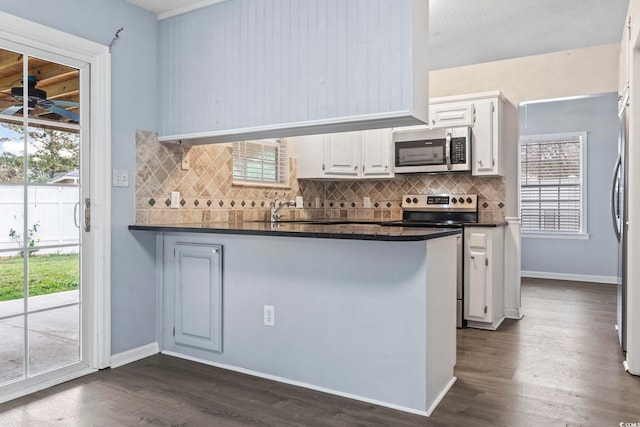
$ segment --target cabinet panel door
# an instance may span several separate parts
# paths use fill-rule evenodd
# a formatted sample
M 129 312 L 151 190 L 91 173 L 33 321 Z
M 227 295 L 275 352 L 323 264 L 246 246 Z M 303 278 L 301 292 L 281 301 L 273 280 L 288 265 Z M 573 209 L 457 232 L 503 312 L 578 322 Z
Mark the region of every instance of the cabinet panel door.
M 487 255 L 485 251 L 478 251 L 470 250 L 467 259 L 468 280 L 465 297 L 466 301 L 466 319 L 471 320 L 483 321 L 487 320 L 487 315 L 486 311 L 487 303 L 486 296 L 487 292 L 487 274 L 486 265 Z
M 497 170 L 496 155 L 498 134 L 497 127 L 496 101 L 492 100 L 484 100 L 476 102 L 476 122 L 473 129 L 472 142 L 472 175 L 497 175 Z
M 222 312 L 221 257 L 222 246 L 218 245 L 207 245 L 185 244 L 177 243 L 175 247 L 174 313 L 174 343 L 218 352 L 222 352 Z
M 391 129 L 377 129 L 362 132 L 362 176 L 392 177 L 392 152 Z
M 356 176 L 360 175 L 360 160 L 361 132 L 346 132 L 344 133 L 329 134 L 325 136 L 325 160 L 324 164 L 325 170 L 325 175 Z
M 469 103 L 452 103 L 440 105 L 434 105 L 430 107 L 429 115 L 431 120 L 432 128 L 443 128 L 455 126 L 472 126 L 474 123 L 474 112 L 472 103 L 468 102 Z

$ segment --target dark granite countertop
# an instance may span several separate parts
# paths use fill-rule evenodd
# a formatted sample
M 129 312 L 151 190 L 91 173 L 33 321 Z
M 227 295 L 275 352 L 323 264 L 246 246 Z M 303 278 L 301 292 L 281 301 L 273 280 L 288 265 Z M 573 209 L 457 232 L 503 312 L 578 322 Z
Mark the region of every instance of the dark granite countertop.
M 262 222 L 218 222 L 140 225 L 130 225 L 128 230 L 137 231 L 178 232 L 256 235 L 341 239 L 387 241 L 422 241 L 461 233 L 461 229 L 384 226 L 378 222 L 368 221 L 322 221 L 311 220 L 307 221 L 284 221 L 276 223 Z
M 506 226 L 507 222 L 505 221 L 501 221 L 503 222 L 482 222 L 465 224 L 465 227 L 497 227 Z

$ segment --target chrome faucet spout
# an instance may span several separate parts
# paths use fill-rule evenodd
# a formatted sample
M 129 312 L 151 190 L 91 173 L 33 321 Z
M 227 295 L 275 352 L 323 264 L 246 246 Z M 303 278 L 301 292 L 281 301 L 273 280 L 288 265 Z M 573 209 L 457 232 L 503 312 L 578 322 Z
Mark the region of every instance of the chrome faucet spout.
M 280 201 L 278 204 L 277 199 L 270 202 L 270 222 L 276 222 L 280 221 L 281 217 L 280 213 L 279 213 L 282 208 L 286 206 L 295 206 L 296 204 L 295 200 L 285 201 Z

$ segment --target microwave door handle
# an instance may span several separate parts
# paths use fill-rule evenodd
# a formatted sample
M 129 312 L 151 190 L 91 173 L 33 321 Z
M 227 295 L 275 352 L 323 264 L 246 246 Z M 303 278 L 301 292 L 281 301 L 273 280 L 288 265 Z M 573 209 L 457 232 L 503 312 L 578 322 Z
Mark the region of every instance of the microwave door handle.
M 447 170 L 451 170 L 452 166 L 451 161 L 451 132 L 447 132 L 446 137 L 445 153 Z

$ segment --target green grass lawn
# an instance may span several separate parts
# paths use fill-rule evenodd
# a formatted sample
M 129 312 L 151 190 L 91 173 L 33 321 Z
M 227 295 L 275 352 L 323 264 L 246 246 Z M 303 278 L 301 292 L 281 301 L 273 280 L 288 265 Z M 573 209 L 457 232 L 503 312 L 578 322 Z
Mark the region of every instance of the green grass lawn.
M 79 277 L 79 254 L 65 254 L 63 255 L 36 255 L 29 258 L 29 295 L 34 296 L 78 289 Z M 0 301 L 23 298 L 23 265 L 24 259 L 20 257 L 0 258 Z

